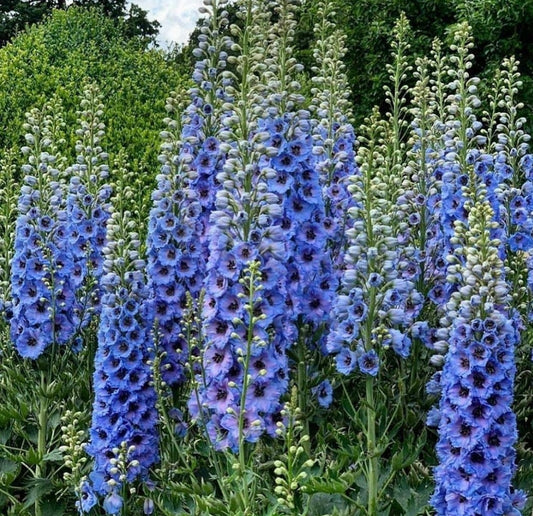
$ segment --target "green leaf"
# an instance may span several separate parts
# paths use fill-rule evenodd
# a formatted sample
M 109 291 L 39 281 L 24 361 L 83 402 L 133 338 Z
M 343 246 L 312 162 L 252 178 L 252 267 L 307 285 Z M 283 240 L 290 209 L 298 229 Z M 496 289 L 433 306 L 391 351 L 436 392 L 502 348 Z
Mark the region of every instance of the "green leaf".
M 0 428 L 0 445 L 5 445 L 11 436 L 12 432 L 11 428 L 9 427 L 3 427 L 5 428 Z
M 30 487 L 25 498 L 24 508 L 26 509 L 34 505 L 36 501 L 40 500 L 47 494 L 52 492 L 54 488 L 54 483 L 49 479 L 45 478 L 43 479 L 34 479 L 29 483 Z
M 49 499 L 42 502 L 41 508 L 42 512 L 42 516 L 61 516 L 65 514 L 66 507 L 65 504 L 59 502 L 54 500 Z
M 309 516 L 321 516 L 334 513 L 334 511 L 344 512 L 348 507 L 347 502 L 338 494 L 317 493 L 310 497 L 309 506 Z
M 58 450 L 60 449 L 56 449 L 44 455 L 42 459 L 43 461 L 54 462 L 62 462 L 63 460 L 63 454 Z

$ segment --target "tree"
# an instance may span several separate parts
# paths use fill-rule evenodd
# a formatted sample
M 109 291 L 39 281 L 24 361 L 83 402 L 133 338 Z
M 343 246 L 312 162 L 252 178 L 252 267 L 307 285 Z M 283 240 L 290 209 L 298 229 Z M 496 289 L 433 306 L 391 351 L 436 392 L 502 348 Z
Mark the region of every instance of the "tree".
M 42 24 L 36 25 L 14 38 L 12 42 L 0 49 L 0 156 L 7 149 L 21 146 L 22 125 L 25 113 L 55 95 L 62 101 L 66 124 L 70 127 L 76 125 L 77 113 L 85 79 L 90 79 L 99 85 L 105 99 L 108 131 L 106 137 L 106 149 L 114 156 L 122 149 L 131 157 L 133 169 L 144 175 L 148 184 L 158 168 L 157 158 L 160 142 L 159 133 L 165 115 L 165 100 L 171 90 L 182 88 L 186 81 L 175 67 L 166 62 L 162 51 L 155 49 L 145 49 L 138 40 L 125 37 L 124 30 L 99 10 L 72 6 L 66 10 L 56 10 Z M 67 135 L 73 144 L 76 136 Z
M 16 33 L 22 31 L 26 26 L 41 22 L 54 9 L 66 10 L 71 4 L 81 7 L 97 7 L 106 15 L 123 23 L 124 33 L 127 37 L 133 38 L 138 37 L 147 42 L 153 42 L 159 31 L 160 23 L 156 20 L 150 21 L 147 16 L 148 12 L 144 10 L 135 4 L 128 5 L 127 0 L 3 0 L 0 6 L 0 46 L 4 45 L 13 38 Z

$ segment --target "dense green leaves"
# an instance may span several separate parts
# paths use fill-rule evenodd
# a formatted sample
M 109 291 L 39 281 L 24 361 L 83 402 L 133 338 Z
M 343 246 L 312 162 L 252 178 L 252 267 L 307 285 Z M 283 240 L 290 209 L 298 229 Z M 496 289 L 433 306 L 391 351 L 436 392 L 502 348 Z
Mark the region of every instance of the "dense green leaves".
M 66 11 L 55 11 L 46 23 L 33 27 L 0 50 L 0 127 L 4 128 L 0 136 L 0 150 L 21 145 L 22 125 L 25 112 L 56 94 L 64 107 L 67 127 L 75 127 L 80 95 L 87 79 L 95 81 L 100 87 L 106 101 L 106 124 L 109 128 L 106 147 L 112 155 L 122 149 L 132 158 L 132 165 L 135 171 L 153 174 L 157 168 L 156 159 L 158 151 L 160 122 L 165 115 L 164 102 L 169 92 L 184 83 L 176 70 L 167 63 L 161 51 L 145 49 L 140 41 L 127 39 L 122 30 L 113 21 L 94 9 L 71 8 Z M 65 135 L 71 144 L 75 141 L 74 134 Z
M 72 1 L 62 0 L 39 0 L 35 1 L 15 0 L 4 0 L 0 6 L 0 46 L 4 45 L 20 31 L 24 30 L 28 26 L 40 22 L 54 9 L 65 9 L 72 4 L 85 8 L 98 7 L 104 15 L 120 22 L 126 35 L 141 38 L 146 42 L 153 41 L 158 32 L 160 25 L 158 21 L 150 21 L 147 17 L 147 12 L 135 4 L 130 4 L 124 0 L 76 0 Z

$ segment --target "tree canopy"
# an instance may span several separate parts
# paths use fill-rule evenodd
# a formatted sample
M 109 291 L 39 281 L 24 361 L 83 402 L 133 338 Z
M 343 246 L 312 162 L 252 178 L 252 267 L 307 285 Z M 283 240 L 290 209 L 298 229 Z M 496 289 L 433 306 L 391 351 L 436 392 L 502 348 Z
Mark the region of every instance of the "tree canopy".
M 3 0 L 0 6 L 0 46 L 4 45 L 13 38 L 16 33 L 22 30 L 27 26 L 40 22 L 55 9 L 66 9 L 72 5 L 80 7 L 97 8 L 101 10 L 104 15 L 122 22 L 125 28 L 125 33 L 130 37 L 139 37 L 147 41 L 153 41 L 158 34 L 160 25 L 158 21 L 150 21 L 147 16 L 147 12 L 134 3 L 129 5 L 126 0 L 35 0 L 31 1 L 25 0 Z
M 157 158 L 160 141 L 159 134 L 165 114 L 165 100 L 169 93 L 184 83 L 179 72 L 166 61 L 162 51 L 154 49 L 147 50 L 140 40 L 127 38 L 124 25 L 118 25 L 98 9 L 73 6 L 66 10 L 55 10 L 45 22 L 30 28 L 0 50 L 0 126 L 4 128 L 0 135 L 0 150 L 20 146 L 25 112 L 55 96 L 62 102 L 67 127 L 75 126 L 80 98 L 86 79 L 96 82 L 104 95 L 106 107 L 105 122 L 107 126 L 106 147 L 110 154 L 123 148 L 134 161 L 133 165 L 136 170 L 157 170 Z M 74 141 L 74 135 L 65 135 Z

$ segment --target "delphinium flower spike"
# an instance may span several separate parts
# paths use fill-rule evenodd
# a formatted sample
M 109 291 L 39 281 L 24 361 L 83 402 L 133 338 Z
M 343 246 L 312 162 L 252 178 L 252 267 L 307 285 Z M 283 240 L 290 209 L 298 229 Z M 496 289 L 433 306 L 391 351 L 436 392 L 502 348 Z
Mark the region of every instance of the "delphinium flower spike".
M 524 494 L 513 490 L 511 482 L 515 469 L 515 452 L 513 447 L 517 438 L 516 419 L 511 409 L 515 371 L 514 349 L 519 339 L 518 322 L 514 311 L 509 309 L 511 301 L 509 287 L 504 276 L 504 267 L 499 255 L 500 241 L 491 238 L 492 229 L 499 224 L 493 220 L 494 214 L 483 187 L 470 186 L 469 192 L 476 195 L 467 200 L 468 219 L 455 221 L 454 240 L 457 245 L 448 260 L 450 264 L 448 280 L 457 286 L 446 305 L 446 314 L 442 321 L 449 345 L 440 379 L 441 396 L 438 414 L 439 440 L 437 446 L 438 465 L 435 470 L 436 489 L 431 501 L 438 515 L 461 514 L 476 516 L 507 515 L 519 515 L 524 502 Z
M 382 119 L 376 109 L 362 130 L 366 131 L 358 156 L 359 172 L 349 179 L 355 205 L 349 210 L 353 226 L 346 232 L 349 244 L 345 257 L 347 266 L 342 278 L 342 290 L 335 303 L 333 328 L 328 340 L 328 350 L 336 355 L 337 369 L 347 375 L 359 366 L 362 372 L 373 376 L 378 372 L 377 350 L 381 356 L 381 349 L 391 347 L 401 356 L 405 357 L 409 354 L 410 340 L 400 329 L 408 330 L 421 307 L 421 297 L 414 288 L 415 275 L 411 269 L 409 259 L 415 252 L 402 238 L 403 222 L 397 208 L 401 187 L 401 177 L 390 178 L 398 175 L 398 169 L 401 165 L 401 150 L 396 140 L 404 124 L 402 114 L 403 108 L 394 108 L 395 104 L 404 91 L 402 78 L 405 73 L 405 46 L 402 42 L 406 32 L 405 20 L 399 20 L 397 30 L 398 42 L 396 46 L 399 60 L 404 64 L 395 67 L 394 76 L 398 75 L 397 82 L 390 94 L 393 113 L 386 120 Z M 365 367 L 363 357 L 371 357 L 372 367 Z M 398 88 L 401 92 L 393 93 Z
M 482 125 L 477 119 L 476 112 L 481 104 L 477 94 L 479 78 L 469 76 L 474 57 L 471 51 L 473 44 L 470 28 L 467 23 L 460 23 L 453 34 L 452 54 L 448 57 L 447 76 L 451 81 L 446 84 L 446 89 L 449 93 L 445 100 L 446 113 L 441 112 L 440 97 L 435 97 L 436 111 L 445 118 L 436 122 L 442 124 L 443 132 L 439 153 L 433 166 L 432 189 L 427 201 L 433 219 L 436 223 L 427 248 L 430 254 L 426 263 L 427 271 L 432 284 L 427 296 L 440 314 L 456 286 L 446 281 L 448 264 L 446 260 L 456 245 L 453 239 L 454 225 L 457 220 L 467 222 L 468 211 L 464 208 L 466 200 L 465 191 L 476 183 L 476 173 L 492 166 L 492 157 L 478 149 L 484 143 L 484 137 L 479 133 Z M 438 364 L 447 346 L 446 340 L 434 333 L 425 343 L 437 353 L 432 359 L 434 363 Z M 441 92 L 440 86 L 433 84 L 434 91 Z M 438 81 L 445 78 L 437 76 Z
M 387 183 L 384 178 L 384 141 L 386 123 L 375 111 L 373 116 L 362 129 L 366 132 L 361 138 L 361 146 L 358 154 L 360 174 L 352 177 L 350 188 L 357 205 L 349 210 L 353 223 L 347 234 L 350 244 L 344 257 L 348 266 L 343 276 L 341 293 L 336 300 L 333 313 L 334 321 L 328 340 L 328 350 L 335 355 L 338 372 L 348 374 L 357 369 L 374 377 L 379 370 L 378 352 L 390 347 L 402 357 L 408 356 L 410 349 L 410 340 L 406 333 L 420 309 L 421 302 L 420 295 L 415 291 L 413 281 L 402 274 L 403 251 L 399 242 L 399 221 L 395 219 L 397 213 L 396 205 L 387 195 Z
M 343 59 L 347 50 L 345 44 L 346 37 L 332 22 L 336 14 L 332 1 L 326 0 L 319 4 L 317 13 L 318 21 L 314 29 L 316 40 L 313 56 L 317 65 L 313 68 L 312 87 L 311 92 L 313 96 L 310 107 L 314 122 L 313 133 L 313 152 L 316 156 L 316 166 L 319 172 L 328 224 L 328 249 L 335 267 L 334 271 L 337 277 L 333 290 L 337 289 L 344 264 L 343 260 L 346 243 L 345 230 L 348 223 L 348 210 L 353 204 L 352 197 L 348 191 L 348 178 L 356 173 L 355 150 L 355 132 L 350 122 L 352 111 L 349 99 L 350 92 Z
M 493 155 L 494 165 L 491 169 L 480 170 L 480 176 L 488 185 L 488 196 L 495 213 L 495 219 L 502 225 L 500 253 L 509 269 L 506 275 L 507 280 L 512 286 L 513 306 L 518 309 L 525 321 L 530 318 L 533 281 L 533 262 L 531 258 L 533 247 L 533 155 L 527 153 L 530 136 L 524 129 L 526 119 L 520 113 L 524 106 L 517 98 L 521 83 L 517 59 L 512 58 L 504 60 L 494 79 L 494 84 L 489 96 L 489 110 L 485 114 L 487 128 L 485 132 L 488 150 Z
M 87 452 L 94 460 L 93 471 L 80 487 L 79 509 L 86 513 L 96 504 L 99 497 L 104 497 L 103 506 L 107 514 L 118 514 L 134 482 L 145 482 L 150 468 L 158 461 L 158 440 L 156 398 L 150 363 L 153 358 L 153 348 L 151 334 L 153 317 L 145 277 L 145 262 L 139 254 L 140 244 L 137 225 L 127 203 L 131 196 L 129 184 L 131 180 L 124 163 L 119 163 L 118 182 L 112 202 L 111 214 L 107 224 L 107 243 L 103 250 L 104 256 L 102 284 L 101 314 L 98 332 L 98 347 L 95 359 L 93 415 Z
M 58 157 L 47 152 L 55 145 L 53 127 L 57 127 L 60 116 L 56 105 L 53 109 L 48 104 L 42 111 L 34 109 L 29 113 L 25 125 L 27 145 L 21 149 L 27 158 L 22 170 L 25 175 L 19 199 L 15 235 L 15 249 L 11 269 L 11 289 L 13 301 L 13 313 L 10 321 L 12 341 L 22 357 L 36 359 L 50 346 L 70 342 L 80 322 L 76 314 L 75 286 L 72 277 L 73 269 L 66 238 L 67 231 L 64 193 L 59 178 L 59 171 L 55 167 Z
M 403 17 L 397 24 L 396 33 L 397 39 L 393 49 L 396 63 L 392 70 L 393 87 L 390 91 L 391 111 L 384 120 L 375 107 L 371 118 L 366 120 L 359 137 L 358 159 L 359 169 L 349 180 L 355 206 L 349 209 L 350 227 L 346 232 L 349 244 L 345 256 L 346 267 L 342 277 L 341 290 L 335 301 L 332 316 L 332 328 L 327 340 L 328 351 L 334 355 L 336 369 L 345 376 L 358 371 L 365 379 L 366 426 L 363 430 L 366 438 L 366 459 L 364 469 L 368 487 L 367 514 L 376 515 L 379 509 L 380 452 L 377 447 L 377 417 L 376 405 L 379 394 L 375 382 L 387 354 L 393 352 L 401 358 L 408 358 L 411 348 L 411 328 L 422 307 L 422 297 L 413 286 L 418 269 L 412 267 L 415 250 L 403 237 L 405 227 L 398 204 L 402 183 L 401 173 L 404 149 L 397 139 L 401 132 L 405 130 L 404 110 L 401 99 L 405 92 L 403 82 L 407 67 L 405 52 L 409 48 L 403 39 L 408 32 L 407 22 Z
M 0 234 L 3 235 L 1 243 L 0 256 L 0 317 L 8 321 L 11 316 L 11 291 L 10 264 L 14 254 L 15 224 L 17 216 L 17 202 L 19 190 L 16 180 L 17 161 L 14 150 L 9 150 L 0 161 Z
M 99 284 L 102 273 L 103 259 L 102 250 L 105 244 L 107 219 L 109 218 L 109 200 L 112 188 L 105 182 L 109 174 L 106 155 L 101 146 L 101 141 L 104 135 L 103 110 L 102 97 L 96 84 L 88 84 L 84 90 L 79 115 L 79 127 L 76 132 L 78 139 L 76 143 L 77 162 L 66 170 L 70 178 L 67 199 L 67 232 L 68 246 L 72 256 L 72 275 L 78 301 L 79 317 L 81 327 L 86 326 L 91 319 L 92 312 L 99 311 L 100 288 Z
M 293 0 L 270 1 L 270 10 L 275 13 L 276 21 L 269 30 L 266 64 L 268 68 L 265 75 L 267 96 L 265 117 L 259 124 L 270 136 L 267 145 L 277 149 L 276 154 L 270 157 L 268 164 L 276 174 L 268 183 L 270 190 L 281 197 L 282 207 L 281 217 L 273 222 L 283 229 L 287 243 L 286 265 L 288 270 L 287 293 L 285 297 L 287 324 L 292 319 L 298 330 L 300 340 L 304 339 L 309 347 L 314 332 L 322 328 L 327 322 L 335 287 L 332 275 L 331 254 L 326 251 L 328 237 L 332 231 L 331 217 L 327 219 L 318 170 L 313 152 L 312 132 L 314 123 L 309 112 L 302 107 L 304 99 L 300 92 L 301 86 L 296 78 L 302 67 L 293 56 L 293 42 L 296 23 L 294 13 L 297 3 Z M 309 328 L 303 336 L 303 329 L 305 324 Z M 293 344 L 289 339 L 287 345 Z
M 442 135 L 438 129 L 439 124 L 435 110 L 434 97 L 430 87 L 430 61 L 428 57 L 417 59 L 414 75 L 417 80 L 412 92 L 412 98 L 409 109 L 412 118 L 411 127 L 411 133 L 408 143 L 408 150 L 406 154 L 407 162 L 403 172 L 404 178 L 398 209 L 403 213 L 408 225 L 405 236 L 405 240 L 411 240 L 416 249 L 420 251 L 416 260 L 419 269 L 419 273 L 416 282 L 417 288 L 422 294 L 426 295 L 432 280 L 434 264 L 432 258 L 436 253 L 435 246 L 439 245 L 437 236 L 439 227 L 432 208 L 427 201 L 429 196 L 438 192 L 433 174 L 440 148 L 439 140 Z
M 223 34 L 228 23 L 227 13 L 223 8 L 225 1 L 207 0 L 202 11 L 209 15 L 201 29 L 198 46 L 193 53 L 198 58 L 193 75 L 195 85 L 190 92 L 190 102 L 182 116 L 182 102 L 174 93 L 167 101 L 169 116 L 165 121 L 167 128 L 162 134 L 161 172 L 158 176 L 158 186 L 152 196 L 153 206 L 150 215 L 147 241 L 149 286 L 154 302 L 159 343 L 162 353 L 162 379 L 170 386 L 182 384 L 185 379 L 184 365 L 189 356 L 188 344 L 181 335 L 180 323 L 186 304 L 187 291 L 197 300 L 202 285 L 207 259 L 207 245 L 206 238 L 209 216 L 213 208 L 217 186 L 216 175 L 221 169 L 224 159 L 218 136 L 220 129 L 220 106 L 225 98 L 224 86 L 228 83 L 221 74 L 225 70 L 231 39 Z
M 260 2 L 246 0 L 238 8 L 244 23 L 244 29 L 232 25 L 232 31 L 240 41 L 232 46 L 237 55 L 232 59 L 236 72 L 226 72 L 233 84 L 225 89 L 235 99 L 224 107 L 228 115 L 224 117 L 225 130 L 220 133 L 223 149 L 228 155 L 222 171 L 216 176 L 221 186 L 216 195 L 216 208 L 211 215 L 209 237 L 209 258 L 205 283 L 203 373 L 198 379 L 200 404 L 192 397 L 188 407 L 194 419 L 207 421 L 207 431 L 216 448 L 238 450 L 245 441 L 255 442 L 265 430 L 275 436 L 276 418 L 280 417 L 280 397 L 287 387 L 287 359 L 285 353 L 287 335 L 281 323 L 285 320 L 283 278 L 287 276 L 284 264 L 286 253 L 286 239 L 283 229 L 275 222 L 282 214 L 279 196 L 270 191 L 269 181 L 275 178 L 275 171 L 268 167 L 268 156 L 277 154 L 277 149 L 268 143 L 271 134 L 259 128 L 265 104 L 265 87 L 262 78 L 265 57 L 263 28 L 269 13 Z M 257 274 L 262 286 L 261 301 L 253 315 L 246 310 L 242 295 L 245 272 L 252 261 L 259 261 Z

